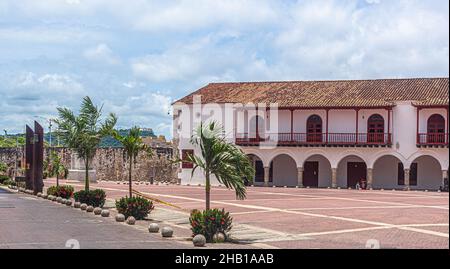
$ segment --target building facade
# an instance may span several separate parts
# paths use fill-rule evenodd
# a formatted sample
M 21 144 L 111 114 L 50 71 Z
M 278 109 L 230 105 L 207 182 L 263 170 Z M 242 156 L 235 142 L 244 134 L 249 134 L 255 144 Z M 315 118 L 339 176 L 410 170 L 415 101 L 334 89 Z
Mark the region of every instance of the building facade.
M 240 147 L 253 161 L 256 172 L 253 185 L 266 186 L 355 188 L 357 184 L 377 189 L 423 189 L 436 190 L 443 186 L 448 176 L 449 158 L 449 129 L 448 78 L 423 78 L 419 79 L 392 79 L 337 81 L 261 82 L 235 83 L 212 83 L 174 103 L 174 138 L 179 142 L 180 157 L 199 152 L 189 141 L 193 129 L 201 122 L 216 121 L 223 125 L 225 138 Z M 205 178 L 200 170 L 192 175 L 192 167 L 187 163 L 183 163 L 179 175 L 182 184 L 202 184 Z

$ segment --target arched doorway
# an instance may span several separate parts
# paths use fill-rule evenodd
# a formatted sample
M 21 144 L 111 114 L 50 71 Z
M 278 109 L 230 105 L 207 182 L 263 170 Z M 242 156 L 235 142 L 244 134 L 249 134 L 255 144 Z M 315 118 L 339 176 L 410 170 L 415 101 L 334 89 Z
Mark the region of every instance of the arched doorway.
M 438 160 L 431 156 L 427 155 L 424 155 L 417 158 L 411 163 L 410 170 L 410 185 L 411 189 L 423 189 L 438 190 L 442 183 L 442 169 L 440 164 Z
M 404 167 L 402 161 L 396 157 L 392 155 L 384 155 L 376 160 L 373 166 L 373 177 L 372 188 L 403 188 L 404 184 Z
M 308 187 L 327 187 L 331 186 L 331 180 L 332 174 L 331 169 L 331 165 L 328 159 L 321 155 L 317 154 L 318 155 L 313 155 L 307 158 L 303 165 L 303 186 Z
M 437 143 L 435 144 L 445 143 L 445 120 L 443 116 L 439 114 L 433 114 L 428 118 L 427 125 L 427 143 Z
M 307 124 L 306 128 L 307 132 L 307 142 L 314 142 L 312 143 L 322 142 L 322 120 L 320 116 L 316 115 L 311 115 L 307 120 Z
M 264 183 L 264 166 L 262 160 L 257 156 L 253 154 L 249 154 L 246 156 L 248 156 L 252 163 L 255 170 L 255 176 L 253 180 L 254 185 L 257 186 L 261 185 L 261 187 Z
M 272 185 L 277 186 L 290 186 L 292 187 L 297 186 L 297 166 L 295 160 L 287 154 L 282 154 L 275 157 L 272 161 L 270 166 L 271 173 L 270 171 L 272 181 Z
M 384 142 L 384 119 L 381 115 L 377 114 L 373 114 L 368 118 L 367 129 L 367 142 L 370 143 L 380 143 Z
M 355 188 L 357 183 L 363 181 L 367 183 L 367 167 L 365 161 L 361 158 L 354 155 L 350 155 L 345 157 L 339 162 L 337 170 L 337 186 L 342 187 Z

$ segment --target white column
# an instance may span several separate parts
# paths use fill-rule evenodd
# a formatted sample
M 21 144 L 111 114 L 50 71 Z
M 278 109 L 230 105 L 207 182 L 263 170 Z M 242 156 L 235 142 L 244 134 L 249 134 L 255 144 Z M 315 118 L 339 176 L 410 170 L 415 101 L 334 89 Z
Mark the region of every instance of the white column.
M 264 167 L 264 186 L 267 187 L 269 186 L 269 181 L 270 171 L 270 167 Z
M 410 169 L 404 169 L 404 181 L 405 189 L 408 190 L 410 189 Z
M 367 168 L 367 189 L 371 189 L 372 188 L 373 180 L 373 169 L 371 168 Z
M 330 187 L 334 188 L 337 188 L 337 168 L 332 168 L 332 186 Z
M 298 167 L 297 169 L 298 173 L 297 178 L 298 182 L 297 186 L 299 187 L 303 187 L 303 171 L 304 171 L 303 167 Z

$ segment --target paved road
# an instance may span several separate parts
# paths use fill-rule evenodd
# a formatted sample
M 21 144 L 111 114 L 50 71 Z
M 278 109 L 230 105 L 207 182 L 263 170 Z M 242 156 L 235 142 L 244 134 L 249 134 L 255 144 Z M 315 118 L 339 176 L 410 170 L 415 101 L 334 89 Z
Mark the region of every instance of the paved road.
M 159 234 L 151 234 L 127 225 L 117 223 L 111 218 L 104 218 L 88 213 L 25 194 L 13 194 L 0 189 L 0 249 L 5 248 L 66 248 L 67 241 L 73 239 L 78 241 L 80 248 L 167 248 L 191 248 L 192 243 L 175 241 L 170 239 L 162 239 Z M 76 242 L 72 240 L 67 243 Z

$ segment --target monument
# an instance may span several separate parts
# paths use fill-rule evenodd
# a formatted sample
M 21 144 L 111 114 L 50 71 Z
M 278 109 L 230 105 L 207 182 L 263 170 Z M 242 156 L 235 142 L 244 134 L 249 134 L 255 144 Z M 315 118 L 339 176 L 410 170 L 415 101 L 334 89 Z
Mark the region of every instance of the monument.
M 79 158 L 77 154 L 73 153 L 71 161 L 71 169 L 69 169 L 68 178 L 68 179 L 72 180 L 76 180 L 82 182 L 86 181 L 85 180 L 86 174 L 85 163 L 83 159 Z M 91 167 L 91 163 L 90 166 L 88 170 L 89 177 L 89 181 L 92 182 L 96 182 L 96 170 Z
M 44 141 L 44 132 L 42 127 L 39 123 L 35 121 L 34 124 L 34 132 L 27 124 L 26 129 L 26 135 L 25 156 L 26 166 L 25 177 L 25 181 L 26 189 L 32 190 L 36 194 L 43 191 L 43 163 Z

